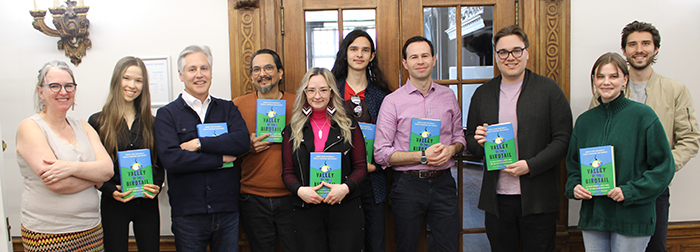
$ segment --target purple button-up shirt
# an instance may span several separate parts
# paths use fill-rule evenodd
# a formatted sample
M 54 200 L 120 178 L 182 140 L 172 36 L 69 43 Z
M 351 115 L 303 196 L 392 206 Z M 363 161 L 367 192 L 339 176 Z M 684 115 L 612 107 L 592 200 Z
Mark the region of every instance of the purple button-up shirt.
M 397 151 L 409 151 L 411 120 L 415 118 L 422 118 L 437 119 L 441 121 L 440 142 L 444 145 L 451 145 L 458 142 L 466 146 L 462 124 L 462 114 L 454 93 L 450 88 L 431 82 L 431 86 L 425 95 L 413 85 L 409 78 L 405 85 L 385 97 L 379 112 L 376 127 L 374 147 L 374 155 L 376 162 L 386 169 L 389 165 L 389 161 L 392 154 Z M 450 159 L 445 165 L 437 167 L 420 164 L 393 166 L 395 171 L 420 170 L 438 170 L 447 169 L 454 165 L 454 160 Z

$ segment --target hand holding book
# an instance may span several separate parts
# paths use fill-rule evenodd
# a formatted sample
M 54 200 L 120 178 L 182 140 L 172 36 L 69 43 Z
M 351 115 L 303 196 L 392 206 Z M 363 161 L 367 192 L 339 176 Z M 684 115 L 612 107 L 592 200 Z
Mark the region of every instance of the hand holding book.
M 324 184 L 317 184 L 319 185 L 313 187 L 305 186 L 300 187 L 297 191 L 297 195 L 305 202 L 311 204 L 319 204 L 324 200 L 316 191 L 322 188 Z
M 349 192 L 349 187 L 345 184 L 331 184 L 324 181 L 323 180 L 322 185 L 327 187 L 330 188 L 330 191 L 326 197 L 323 201 L 323 203 L 333 205 L 337 203 L 340 204 L 344 198 Z
M 588 190 L 584 188 L 581 184 L 579 184 L 575 186 L 574 191 L 574 197 L 577 199 L 583 199 L 588 200 L 593 198 L 592 193 Z
M 269 149 L 273 142 L 268 142 L 264 140 L 269 137 L 271 133 L 266 133 L 256 137 L 256 133 L 251 133 L 251 144 L 250 151 L 254 153 L 259 153 L 268 149 Z
M 479 144 L 483 147 L 484 147 L 484 143 L 486 142 L 486 137 L 487 133 L 486 132 L 486 128 L 488 125 L 489 124 L 485 123 L 481 126 L 477 126 L 477 129 L 476 127 L 474 138 L 477 142 Z
M 127 191 L 125 192 L 121 192 L 122 189 L 120 185 L 116 185 L 117 190 L 113 191 L 113 198 L 118 201 L 124 203 L 126 203 L 130 201 L 136 197 L 133 195 L 127 198 L 123 198 L 132 193 L 132 190 Z

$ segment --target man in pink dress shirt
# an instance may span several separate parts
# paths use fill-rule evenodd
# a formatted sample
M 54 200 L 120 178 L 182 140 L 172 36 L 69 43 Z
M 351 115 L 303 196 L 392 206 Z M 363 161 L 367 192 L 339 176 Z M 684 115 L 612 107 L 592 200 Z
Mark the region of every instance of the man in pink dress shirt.
M 451 157 L 461 152 L 466 144 L 462 124 L 462 114 L 454 93 L 450 88 L 434 83 L 431 77 L 432 70 L 437 62 L 432 43 L 424 37 L 416 36 L 407 40 L 403 48 L 403 65 L 408 71 L 410 76 L 405 85 L 385 97 L 378 115 L 375 139 L 375 149 L 374 153 L 376 161 L 384 169 L 391 167 L 395 171 L 391 195 L 395 237 L 398 252 L 409 251 L 416 251 L 423 219 L 427 217 L 427 222 L 432 232 L 432 240 L 428 245 L 431 251 L 457 251 L 460 237 L 459 207 L 455 179 L 451 176 L 450 168 L 456 163 Z M 412 118 L 440 119 L 440 141 L 422 151 L 409 151 L 409 143 L 411 128 Z

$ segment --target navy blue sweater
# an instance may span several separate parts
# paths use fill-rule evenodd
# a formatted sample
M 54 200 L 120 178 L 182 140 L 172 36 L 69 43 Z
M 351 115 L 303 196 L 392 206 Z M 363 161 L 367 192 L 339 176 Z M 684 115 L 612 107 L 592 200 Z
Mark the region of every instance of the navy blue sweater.
M 186 215 L 228 212 L 238 212 L 239 177 L 236 168 L 221 169 L 223 162 L 223 155 L 239 156 L 247 152 L 250 146 L 250 137 L 245 122 L 236 106 L 230 101 L 212 97 L 205 119 L 205 123 L 227 122 L 229 133 L 216 137 L 200 138 L 201 148 L 197 153 L 180 149 L 180 144 L 198 137 L 196 125 L 202 123 L 196 112 L 189 107 L 180 94 L 176 100 L 158 110 L 155 121 L 156 141 L 159 156 L 167 172 L 168 192 L 173 217 Z

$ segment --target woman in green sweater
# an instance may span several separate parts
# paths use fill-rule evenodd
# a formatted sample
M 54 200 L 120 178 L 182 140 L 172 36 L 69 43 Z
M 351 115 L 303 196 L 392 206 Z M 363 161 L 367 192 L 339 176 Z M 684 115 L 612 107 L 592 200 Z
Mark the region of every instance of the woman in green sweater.
M 567 162 L 568 179 L 566 185 L 566 196 L 571 199 L 583 200 L 581 207 L 578 228 L 582 229 L 586 251 L 644 251 L 655 226 L 655 200 L 671 182 L 675 171 L 673 158 L 662 126 L 653 110 L 646 105 L 629 100 L 624 95 L 628 78 L 627 64 L 621 56 L 615 53 L 606 53 L 598 58 L 592 69 L 591 75 L 592 91 L 600 95 L 600 105 L 585 112 L 578 117 L 572 135 L 568 151 Z M 614 159 L 615 187 L 606 194 L 599 196 L 594 196 L 582 186 L 581 164 L 579 157 L 579 149 L 606 145 L 614 146 Z

